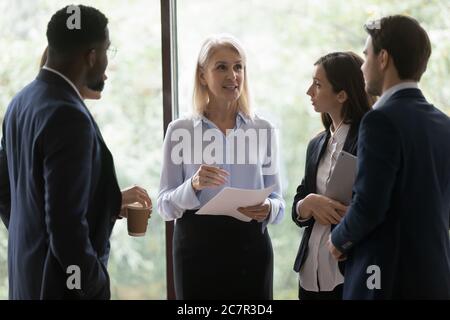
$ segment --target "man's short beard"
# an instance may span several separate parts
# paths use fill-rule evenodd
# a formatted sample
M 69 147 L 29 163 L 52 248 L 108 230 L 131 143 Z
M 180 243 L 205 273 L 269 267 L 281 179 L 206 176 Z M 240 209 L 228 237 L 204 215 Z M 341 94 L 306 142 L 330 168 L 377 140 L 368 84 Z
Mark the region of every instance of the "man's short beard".
M 372 86 L 367 86 L 367 90 L 366 90 L 369 95 L 375 96 L 379 96 L 380 94 L 377 89 Z
M 366 90 L 369 95 L 376 96 L 381 96 L 382 92 L 382 81 L 378 80 L 379 81 L 374 80 L 369 83 L 366 83 Z
M 104 80 L 100 80 L 102 81 L 99 81 L 93 84 L 88 84 L 87 87 L 92 90 L 95 91 L 99 92 L 103 91 L 105 83 Z

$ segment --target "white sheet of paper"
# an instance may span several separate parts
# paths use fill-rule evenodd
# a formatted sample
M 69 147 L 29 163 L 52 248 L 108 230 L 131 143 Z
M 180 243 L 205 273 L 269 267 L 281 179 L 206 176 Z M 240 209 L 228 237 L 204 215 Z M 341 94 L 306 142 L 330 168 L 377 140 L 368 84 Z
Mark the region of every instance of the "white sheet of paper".
M 267 188 L 254 190 L 226 187 L 195 213 L 199 215 L 225 215 L 233 217 L 242 221 L 248 222 L 252 219 L 237 211 L 237 208 L 257 205 L 263 203 L 273 191 L 275 187 L 275 184 Z

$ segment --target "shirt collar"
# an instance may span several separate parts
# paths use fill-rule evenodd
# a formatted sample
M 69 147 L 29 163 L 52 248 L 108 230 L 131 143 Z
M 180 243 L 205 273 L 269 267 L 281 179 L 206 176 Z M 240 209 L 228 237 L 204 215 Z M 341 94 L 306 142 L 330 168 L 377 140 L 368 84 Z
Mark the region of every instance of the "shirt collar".
M 236 126 L 239 127 L 242 122 L 245 124 L 247 124 L 250 120 L 250 118 L 241 112 L 239 111 L 236 116 Z M 193 123 L 194 127 L 196 127 L 203 122 L 205 122 L 207 123 L 211 121 L 203 115 L 195 115 L 193 119 Z
M 82 101 L 84 100 L 76 86 L 73 83 L 73 82 L 61 73 L 53 69 L 46 66 L 43 66 L 42 68 L 49 71 L 54 73 L 58 75 L 64 79 L 75 91 Z
M 247 124 L 250 120 L 250 118 L 248 116 L 241 112 L 238 112 L 237 116 L 237 120 L 239 120 L 243 122 L 245 124 Z
M 336 131 L 332 132 L 330 128 L 331 138 L 329 139 L 338 144 L 343 144 L 345 141 L 350 128 L 350 125 L 348 124 L 342 123 L 338 128 Z
M 408 82 L 403 82 L 393 86 L 384 92 L 382 95 L 376 102 L 373 106 L 373 109 L 379 108 L 381 106 L 395 93 L 401 90 L 412 88 L 418 89 L 418 84 L 419 83 L 410 81 Z

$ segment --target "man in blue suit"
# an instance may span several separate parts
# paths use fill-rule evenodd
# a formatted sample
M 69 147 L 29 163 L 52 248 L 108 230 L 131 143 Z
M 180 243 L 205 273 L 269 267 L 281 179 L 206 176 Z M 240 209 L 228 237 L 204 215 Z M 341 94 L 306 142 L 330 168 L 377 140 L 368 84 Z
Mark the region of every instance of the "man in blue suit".
M 430 42 L 426 32 L 417 21 L 409 17 L 397 15 L 383 18 L 365 26 L 369 35 L 364 52 L 366 60 L 362 68 L 368 93 L 381 96 L 371 111 L 363 119 L 359 129 L 358 150 L 358 172 L 354 188 L 354 196 L 350 207 L 342 221 L 333 231 L 329 243 L 330 252 L 338 259 L 347 259 L 343 295 L 344 299 L 450 299 L 450 242 L 449 238 L 450 208 L 450 121 L 449 117 L 427 102 L 418 87 L 418 82 L 426 69 L 431 50 Z
M 96 91 L 102 91 L 104 84 L 103 76 L 108 63 L 107 50 L 110 43 L 106 18 L 98 9 L 78 5 L 80 17 L 80 28 L 69 28 L 72 12 L 66 7 L 55 13 L 48 24 L 48 60 L 36 79 L 16 95 L 8 107 L 4 120 L 0 157 L 0 215 L 8 230 L 9 299 L 110 299 L 109 277 L 106 267 L 109 254 L 109 239 L 113 226 L 121 207 L 121 194 L 117 183 L 112 156 L 105 144 L 96 123 L 83 102 L 80 92 L 84 86 Z

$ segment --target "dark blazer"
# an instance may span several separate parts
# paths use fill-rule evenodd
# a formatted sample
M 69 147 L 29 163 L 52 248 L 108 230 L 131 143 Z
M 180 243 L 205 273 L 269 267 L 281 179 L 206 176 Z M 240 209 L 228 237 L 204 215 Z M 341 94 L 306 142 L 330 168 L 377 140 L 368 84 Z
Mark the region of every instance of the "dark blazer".
M 109 238 L 121 204 L 121 194 L 117 183 L 112 156 L 105 144 L 96 123 L 86 107 L 73 88 L 60 76 L 47 70 L 41 70 L 37 78 L 14 97 L 7 110 L 3 125 L 2 147 L 0 153 L 0 214 L 8 230 L 9 299 L 110 299 L 109 279 L 106 267 L 109 254 Z M 69 290 L 66 283 L 73 272 L 67 272 L 70 265 L 79 266 L 81 273 L 81 289 Z
M 299 272 L 308 254 L 308 244 L 315 221 L 313 217 L 305 222 L 301 222 L 296 218 L 298 217 L 296 209 L 297 203 L 311 193 L 316 193 L 317 184 L 316 183 L 317 172 L 320 161 L 326 149 L 330 136 L 330 131 L 324 131 L 311 140 L 308 145 L 306 159 L 305 175 L 297 189 L 292 208 L 292 220 L 300 227 L 305 227 L 294 265 L 294 271 Z M 351 125 L 351 126 L 342 150 L 357 155 L 357 138 L 359 123 Z M 344 262 L 340 262 L 339 267 L 342 274 L 344 274 Z M 336 225 L 332 225 L 332 230 Z
M 340 250 L 348 255 L 343 293 L 344 299 L 450 299 L 450 242 L 449 238 L 450 208 L 450 118 L 427 102 L 419 89 L 404 89 L 395 93 L 381 106 L 365 115 L 360 126 L 358 142 L 358 172 L 354 188 L 354 196 L 349 211 L 332 233 L 332 242 Z M 375 286 L 379 278 L 381 286 Z M 372 271 L 378 267 L 380 272 Z

